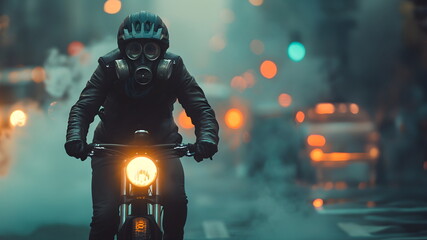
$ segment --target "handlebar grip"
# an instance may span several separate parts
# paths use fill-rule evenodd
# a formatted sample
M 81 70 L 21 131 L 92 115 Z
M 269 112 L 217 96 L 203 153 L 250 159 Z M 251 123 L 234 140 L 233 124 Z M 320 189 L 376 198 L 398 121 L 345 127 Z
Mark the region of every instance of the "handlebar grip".
M 196 148 L 195 144 L 188 143 L 187 146 L 188 152 L 193 153 L 195 153 L 196 149 Z
M 95 143 L 91 143 L 87 145 L 86 148 L 86 157 L 90 157 L 94 155 Z
M 86 149 L 87 149 L 88 152 L 92 151 L 94 149 L 95 145 L 95 143 L 91 143 L 89 144 L 88 144 Z

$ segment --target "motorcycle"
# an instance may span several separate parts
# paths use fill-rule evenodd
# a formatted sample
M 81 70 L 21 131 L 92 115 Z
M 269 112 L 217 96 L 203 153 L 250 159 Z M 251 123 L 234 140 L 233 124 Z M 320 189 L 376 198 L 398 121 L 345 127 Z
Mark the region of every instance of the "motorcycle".
M 163 235 L 161 228 L 161 220 L 162 207 L 160 201 L 160 191 L 159 186 L 160 178 L 157 167 L 159 161 L 164 161 L 171 157 L 194 156 L 195 150 L 194 144 L 168 144 L 152 145 L 148 144 L 149 134 L 146 130 L 139 130 L 135 132 L 135 139 L 132 145 L 112 144 L 90 144 L 90 151 L 88 156 L 95 156 L 103 152 L 124 158 L 121 170 L 121 200 L 119 209 L 120 221 L 118 232 L 118 240 L 161 240 Z

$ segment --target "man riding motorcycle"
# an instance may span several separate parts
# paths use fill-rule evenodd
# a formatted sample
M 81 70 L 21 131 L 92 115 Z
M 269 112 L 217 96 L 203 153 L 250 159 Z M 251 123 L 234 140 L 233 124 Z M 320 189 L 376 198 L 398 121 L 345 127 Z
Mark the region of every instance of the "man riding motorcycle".
M 143 11 L 128 15 L 119 28 L 117 38 L 118 48 L 99 58 L 99 65 L 87 83 L 75 105 L 71 108 L 68 123 L 65 148 L 68 155 L 85 160 L 88 150 L 86 138 L 89 126 L 97 114 L 102 118 L 95 131 L 93 142 L 127 144 L 131 142 L 136 130 L 148 130 L 153 144 L 168 143 L 181 143 L 182 139 L 172 115 L 173 105 L 177 98 L 195 125 L 196 144 L 195 157 L 196 161 L 200 161 L 204 158 L 211 158 L 217 151 L 219 127 L 215 115 L 202 90 L 187 70 L 181 57 L 168 51 L 169 43 L 168 30 L 160 17 L 155 14 Z M 120 199 L 120 162 L 117 158 L 108 155 L 92 158 L 92 186 L 93 214 L 89 240 L 112 240 L 117 232 L 119 219 L 118 214 L 118 207 Z M 163 193 L 162 204 L 164 208 L 164 239 L 183 239 L 183 231 L 187 214 L 187 199 L 184 186 L 184 174 L 180 160 L 175 158 L 160 166 L 163 182 L 161 182 Z

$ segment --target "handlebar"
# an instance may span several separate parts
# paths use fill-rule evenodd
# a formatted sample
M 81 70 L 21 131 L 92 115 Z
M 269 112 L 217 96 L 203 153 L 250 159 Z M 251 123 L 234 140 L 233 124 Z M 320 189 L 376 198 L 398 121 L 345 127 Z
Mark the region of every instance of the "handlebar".
M 125 155 L 130 152 L 135 153 L 160 152 L 162 153 L 167 152 L 165 153 L 171 152 L 175 155 L 179 157 L 187 156 L 188 157 L 194 156 L 195 152 L 195 145 L 190 143 L 184 144 L 168 144 L 146 145 L 141 146 L 139 145 L 111 144 L 102 144 L 92 143 L 88 145 L 88 156 L 95 156 L 98 151 L 106 151 L 117 154 Z

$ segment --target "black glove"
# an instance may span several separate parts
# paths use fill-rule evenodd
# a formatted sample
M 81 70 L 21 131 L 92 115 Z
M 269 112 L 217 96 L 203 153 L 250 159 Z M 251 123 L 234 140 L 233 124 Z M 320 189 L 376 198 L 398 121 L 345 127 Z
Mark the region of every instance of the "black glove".
M 218 149 L 217 145 L 211 142 L 203 141 L 199 141 L 201 142 L 196 142 L 195 147 L 195 152 L 194 159 L 198 162 L 202 161 L 205 158 L 210 158 L 212 161 L 212 157 L 218 150 Z
M 65 143 L 65 149 L 68 155 L 82 160 L 82 161 L 86 160 L 88 153 L 88 147 L 87 143 L 81 140 L 75 140 Z

